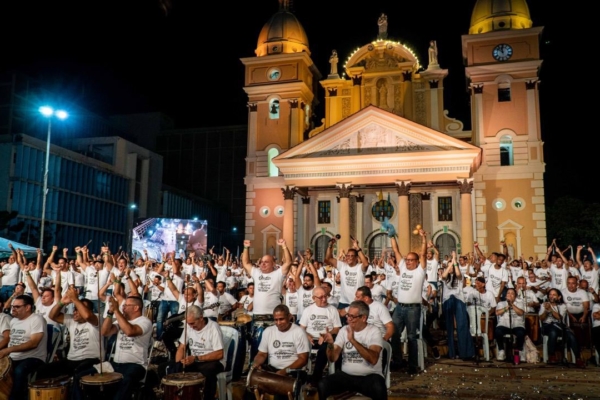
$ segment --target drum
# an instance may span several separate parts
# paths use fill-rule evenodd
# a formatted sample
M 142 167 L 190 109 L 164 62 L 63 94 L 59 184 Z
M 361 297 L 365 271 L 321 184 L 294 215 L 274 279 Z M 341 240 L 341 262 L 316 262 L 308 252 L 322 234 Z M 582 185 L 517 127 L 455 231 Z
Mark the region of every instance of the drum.
M 167 375 L 161 380 L 164 392 L 163 400 L 202 400 L 205 378 L 201 373 L 191 373 L 175 373 Z
M 229 321 L 219 320 L 218 323 L 219 325 L 224 326 L 236 327 L 236 325 L 235 321 Z
M 108 373 L 89 375 L 84 376 L 79 380 L 83 390 L 84 399 L 93 400 L 105 400 L 113 398 L 119 389 L 119 385 L 123 378 L 122 374 L 113 372 Z
M 536 313 L 526 313 L 525 317 L 526 327 L 526 333 L 535 344 L 539 338 L 539 327 L 540 329 L 539 320 L 539 315 Z
M 239 325 L 245 324 L 252 321 L 252 316 L 244 313 L 242 313 L 238 315 L 236 319 L 236 323 Z
M 291 394 L 295 397 L 296 393 L 299 388 L 298 382 L 296 378 L 282 375 L 257 369 L 252 369 L 247 376 L 247 389 L 252 391 L 257 390 L 261 393 L 264 393 L 274 395 L 286 395 Z
M 29 400 L 67 400 L 70 386 L 72 379 L 68 375 L 55 378 L 38 380 L 29 384 Z
M 0 359 L 0 400 L 6 400 L 8 399 L 13 386 L 12 375 L 12 361 L 10 357 L 5 357 Z

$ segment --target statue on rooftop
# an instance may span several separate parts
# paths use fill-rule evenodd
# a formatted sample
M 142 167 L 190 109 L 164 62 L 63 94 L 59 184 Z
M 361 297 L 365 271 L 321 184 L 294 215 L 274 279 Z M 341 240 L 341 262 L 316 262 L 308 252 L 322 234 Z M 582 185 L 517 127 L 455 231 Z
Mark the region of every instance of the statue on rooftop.
M 388 22 L 387 15 L 383 13 L 382 13 L 377 22 L 379 28 L 378 32 L 378 36 L 377 39 L 379 40 L 383 40 L 387 39 L 387 34 Z

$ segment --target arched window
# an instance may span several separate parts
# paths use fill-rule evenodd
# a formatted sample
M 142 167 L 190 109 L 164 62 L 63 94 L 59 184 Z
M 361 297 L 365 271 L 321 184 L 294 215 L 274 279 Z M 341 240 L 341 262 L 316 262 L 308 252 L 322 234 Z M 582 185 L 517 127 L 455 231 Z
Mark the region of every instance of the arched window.
M 500 140 L 500 166 L 509 166 L 514 165 L 513 154 L 513 145 L 511 136 L 507 135 L 503 135 Z
M 272 119 L 279 119 L 280 113 L 280 104 L 279 99 L 271 99 L 269 103 L 269 118 Z
M 391 248 L 391 243 L 387 233 L 379 233 L 372 238 L 369 244 L 368 251 L 368 256 L 371 260 L 375 257 L 381 257 L 383 250 L 387 248 Z
M 327 248 L 331 239 L 331 237 L 327 235 L 320 235 L 314 242 L 314 252 L 315 260 L 319 261 L 324 262 L 324 260 Z
M 268 169 L 269 177 L 279 176 L 279 171 L 278 169 L 272 161 L 272 159 L 279 155 L 279 150 L 275 148 L 272 148 L 268 150 Z

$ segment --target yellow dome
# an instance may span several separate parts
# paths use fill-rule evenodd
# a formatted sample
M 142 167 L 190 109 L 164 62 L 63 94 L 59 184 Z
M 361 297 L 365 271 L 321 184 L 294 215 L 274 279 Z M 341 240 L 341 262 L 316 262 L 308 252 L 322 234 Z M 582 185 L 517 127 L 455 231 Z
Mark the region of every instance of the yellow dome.
M 478 34 L 501 30 L 506 30 L 527 29 L 532 27 L 532 22 L 526 0 L 477 0 L 472 14 L 469 34 Z
M 284 7 L 280 11 L 273 15 L 260 32 L 255 52 L 258 57 L 274 54 L 305 52 L 309 54 L 308 39 L 303 27 L 295 16 Z

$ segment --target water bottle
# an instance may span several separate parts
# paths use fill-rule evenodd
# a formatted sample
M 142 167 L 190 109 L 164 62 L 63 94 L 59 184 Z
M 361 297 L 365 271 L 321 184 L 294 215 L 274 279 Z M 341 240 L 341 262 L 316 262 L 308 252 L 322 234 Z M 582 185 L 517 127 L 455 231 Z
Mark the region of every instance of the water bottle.
M 513 357 L 514 365 L 518 365 L 520 362 L 520 352 L 517 350 L 516 349 L 513 353 Z

